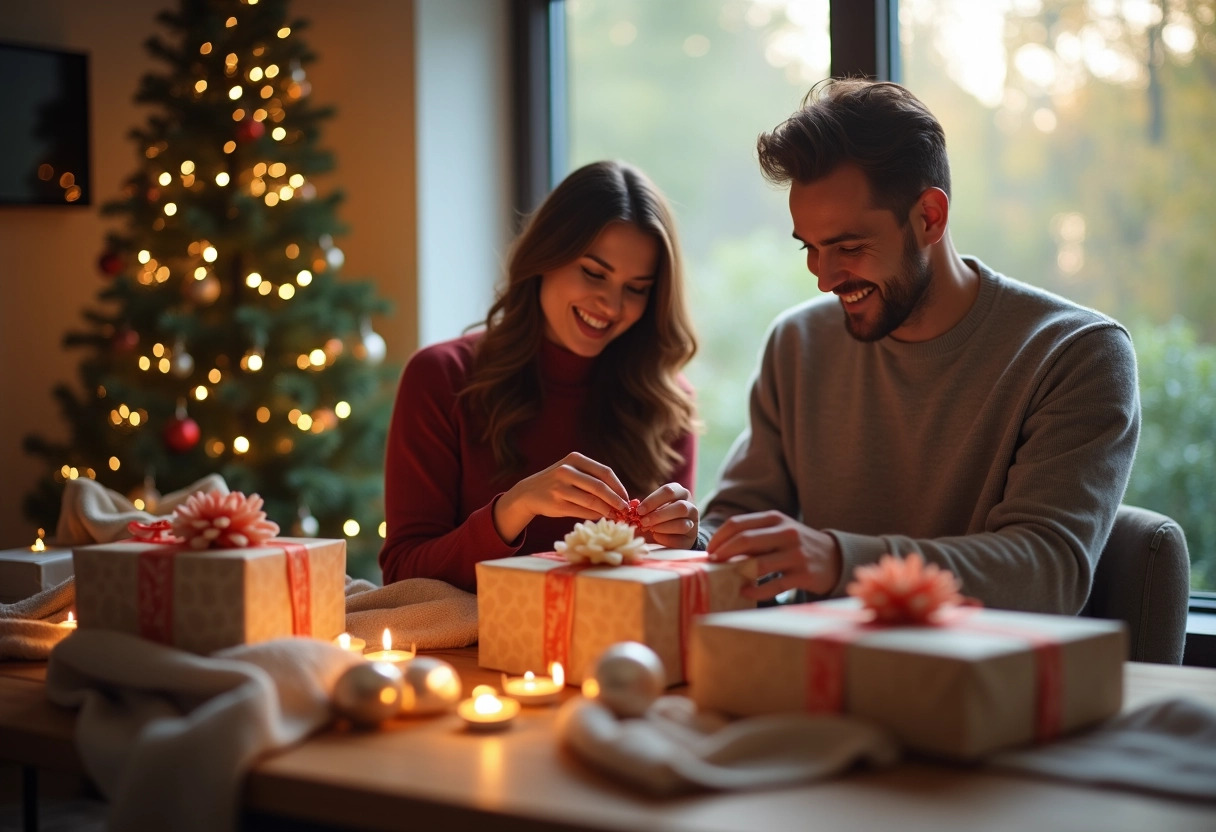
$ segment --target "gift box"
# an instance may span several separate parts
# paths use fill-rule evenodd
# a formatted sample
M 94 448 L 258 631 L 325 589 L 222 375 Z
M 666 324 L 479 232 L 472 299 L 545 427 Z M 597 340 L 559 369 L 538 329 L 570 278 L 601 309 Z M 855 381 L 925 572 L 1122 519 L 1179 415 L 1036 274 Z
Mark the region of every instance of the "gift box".
M 72 550 L 67 548 L 49 548 L 39 551 L 27 547 L 0 551 L 0 603 L 9 604 L 23 600 L 66 581 L 73 573 Z
M 195 550 L 176 544 L 124 541 L 73 548 L 76 577 L 76 613 L 80 629 L 96 628 L 123 631 L 205 655 L 226 647 L 295 635 L 330 640 L 344 630 L 346 549 L 345 540 L 277 538 L 255 547 Z
M 692 619 L 705 612 L 753 607 L 754 603 L 740 597 L 739 591 L 745 580 L 735 564 L 709 564 L 703 552 L 653 548 L 640 564 L 619 566 L 571 564 L 556 554 L 514 557 L 477 563 L 480 666 L 515 674 L 546 671 L 552 661 L 561 661 L 568 683 L 578 684 L 593 673 L 594 663 L 605 648 L 620 641 L 639 641 L 653 648 L 663 661 L 669 686 L 685 679 L 685 656 Z
M 847 599 L 704 616 L 695 623 L 690 652 L 690 696 L 701 707 L 741 716 L 797 711 L 842 712 L 873 720 L 891 730 L 907 747 L 938 756 L 970 761 L 1002 748 L 1051 739 L 1118 713 L 1122 706 L 1123 662 L 1127 654 L 1125 626 L 1120 622 L 962 607 L 942 610 L 931 625 L 883 625 L 867 622 L 868 614 L 855 599 Z

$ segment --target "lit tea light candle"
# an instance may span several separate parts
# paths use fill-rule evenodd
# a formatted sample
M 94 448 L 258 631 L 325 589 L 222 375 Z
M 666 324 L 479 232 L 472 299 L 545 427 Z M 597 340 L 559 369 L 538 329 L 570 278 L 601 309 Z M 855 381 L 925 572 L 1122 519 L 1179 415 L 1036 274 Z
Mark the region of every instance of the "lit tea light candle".
M 416 656 L 415 646 L 411 644 L 411 649 L 407 651 L 392 648 L 392 639 L 390 631 L 386 628 L 383 633 L 382 640 L 383 649 L 362 654 L 369 661 L 379 661 L 391 663 L 401 668 Z
M 59 623 L 59 626 L 68 629 L 77 629 L 78 624 L 72 611 L 68 611 L 67 618 L 65 621 Z
M 518 700 L 523 705 L 534 706 L 551 704 L 557 701 L 564 686 L 564 671 L 561 663 L 555 662 L 550 665 L 550 676 L 537 677 L 529 670 L 521 677 L 511 677 L 503 676 L 503 692 Z
M 513 698 L 500 698 L 493 687 L 486 685 L 478 685 L 473 689 L 471 697 L 459 703 L 456 711 L 469 730 L 495 730 L 503 728 L 510 724 L 520 712 L 520 703 Z
M 352 636 L 348 633 L 344 632 L 334 639 L 334 643 L 341 648 L 350 652 L 362 654 L 366 647 L 366 642 L 364 639 Z

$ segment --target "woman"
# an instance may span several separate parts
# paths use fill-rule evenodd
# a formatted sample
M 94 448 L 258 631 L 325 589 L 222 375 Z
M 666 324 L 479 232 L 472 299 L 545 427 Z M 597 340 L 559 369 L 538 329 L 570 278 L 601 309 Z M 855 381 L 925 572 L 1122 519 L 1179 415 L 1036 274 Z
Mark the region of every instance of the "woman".
M 625 163 L 597 162 L 574 171 L 543 201 L 512 248 L 505 287 L 487 314 L 484 330 L 425 348 L 411 357 L 401 380 L 389 435 L 386 468 L 387 536 L 379 557 L 385 583 L 412 577 L 431 577 L 474 592 L 477 561 L 550 550 L 578 522 L 628 510 L 631 497 L 643 498 L 636 511 L 648 539 L 670 548 L 692 548 L 697 540 L 698 513 L 690 498 L 695 466 L 695 416 L 690 388 L 678 373 L 697 348 L 685 304 L 680 255 L 672 216 L 665 198 L 645 175 Z

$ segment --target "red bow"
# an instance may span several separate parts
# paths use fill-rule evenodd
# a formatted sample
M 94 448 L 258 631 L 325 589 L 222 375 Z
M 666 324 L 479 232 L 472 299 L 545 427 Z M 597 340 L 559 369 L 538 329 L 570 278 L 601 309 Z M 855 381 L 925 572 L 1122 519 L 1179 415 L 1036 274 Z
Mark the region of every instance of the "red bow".
M 179 542 L 171 533 L 172 527 L 171 522 L 166 519 L 154 521 L 150 523 L 141 523 L 137 521 L 131 521 L 127 527 L 137 541 L 153 543 L 172 543 Z

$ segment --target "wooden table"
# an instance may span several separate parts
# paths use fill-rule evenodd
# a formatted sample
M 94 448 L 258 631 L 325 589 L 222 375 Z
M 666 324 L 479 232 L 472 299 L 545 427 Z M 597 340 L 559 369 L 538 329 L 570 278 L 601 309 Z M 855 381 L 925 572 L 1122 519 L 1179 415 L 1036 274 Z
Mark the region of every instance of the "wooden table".
M 392 722 L 374 733 L 335 728 L 257 764 L 247 780 L 242 806 L 251 814 L 351 829 L 611 830 L 615 832 L 709 832 L 770 829 L 1007 832 L 1061 832 L 1102 829 L 1155 832 L 1216 830 L 1216 806 L 1168 800 L 1127 792 L 989 773 L 978 768 L 911 760 L 885 771 L 863 771 L 806 786 L 745 793 L 702 793 L 670 799 L 650 799 L 601 776 L 557 746 L 553 731 L 555 708 L 529 709 L 504 733 L 485 735 L 465 733 L 455 715 Z M 0 759 L 48 770 L 80 771 L 72 739 L 73 713 L 49 704 L 43 696 L 44 664 L 0 664 Z M 1216 708 L 1216 670 L 1130 663 L 1125 666 L 1126 710 L 1157 699 L 1186 695 Z M 498 674 L 476 668 L 476 648 L 431 653 L 454 664 L 468 689 L 475 683 L 497 683 Z

